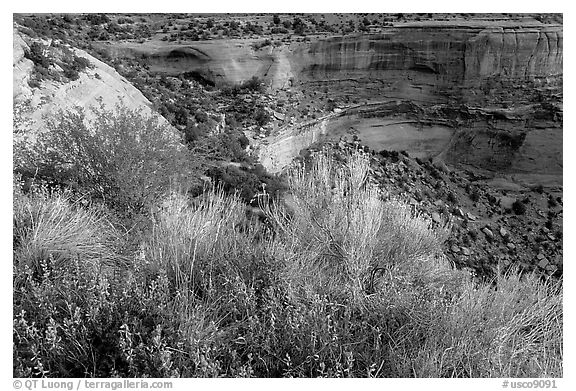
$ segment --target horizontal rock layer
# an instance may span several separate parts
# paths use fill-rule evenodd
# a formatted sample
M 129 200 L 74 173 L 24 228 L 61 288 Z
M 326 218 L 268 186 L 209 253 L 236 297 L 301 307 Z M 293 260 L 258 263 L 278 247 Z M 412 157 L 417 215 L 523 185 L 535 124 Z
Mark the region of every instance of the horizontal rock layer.
M 313 79 L 348 76 L 355 76 L 357 72 L 369 77 L 384 77 L 387 71 L 411 71 L 459 82 L 474 82 L 491 77 L 498 77 L 516 79 L 554 77 L 562 75 L 563 56 L 562 47 L 562 26 L 550 25 L 521 26 L 516 28 L 492 27 L 451 26 L 428 24 L 395 28 L 383 34 L 352 37 L 337 37 L 315 42 L 310 47 L 295 54 L 302 67 L 301 74 Z
M 424 85 L 483 84 L 487 79 L 526 80 L 542 79 L 549 84 L 563 75 L 563 33 L 561 25 L 520 22 L 516 24 L 501 22 L 464 23 L 421 22 L 423 23 L 400 24 L 381 33 L 323 38 L 310 37 L 309 42 L 294 41 L 277 46 L 269 45 L 259 49 L 254 46 L 262 40 L 219 40 L 192 42 L 184 45 L 149 42 L 143 44 L 129 43 L 116 43 L 112 45 L 113 55 L 142 57 L 148 59 L 153 70 L 173 74 L 195 71 L 216 83 L 239 83 L 253 76 L 263 77 L 274 88 L 288 87 L 294 82 L 376 79 L 386 83 L 402 80 Z

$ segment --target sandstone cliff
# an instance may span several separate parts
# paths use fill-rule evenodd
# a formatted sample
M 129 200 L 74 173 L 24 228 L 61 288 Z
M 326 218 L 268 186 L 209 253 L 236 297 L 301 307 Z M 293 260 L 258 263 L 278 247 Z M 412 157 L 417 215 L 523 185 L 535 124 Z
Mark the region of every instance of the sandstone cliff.
M 471 23 L 465 24 L 426 23 L 422 22 L 398 26 L 382 34 L 351 37 L 336 37 L 315 42 L 310 47 L 294 54 L 301 64 L 303 74 L 313 78 L 350 76 L 358 72 L 373 77 L 380 77 L 390 71 L 401 71 L 425 74 L 466 83 L 493 76 L 517 79 L 562 76 L 562 26 L 554 25 L 532 24 L 517 26 L 483 26 Z
M 238 83 L 254 76 L 263 77 L 273 89 L 289 87 L 293 81 L 303 83 L 324 81 L 331 82 L 377 80 L 383 91 L 400 93 L 428 89 L 433 95 L 440 89 L 457 83 L 464 86 L 481 86 L 492 80 L 541 80 L 548 85 L 563 76 L 563 38 L 562 25 L 534 22 L 478 21 L 464 21 L 444 22 L 435 21 L 398 24 L 378 34 L 358 34 L 353 36 L 313 37 L 268 45 L 257 49 L 259 39 L 202 41 L 185 44 L 167 44 L 163 42 L 131 43 L 114 43 L 111 48 L 113 55 L 136 56 L 147 59 L 153 70 L 175 74 L 194 71 L 216 83 Z

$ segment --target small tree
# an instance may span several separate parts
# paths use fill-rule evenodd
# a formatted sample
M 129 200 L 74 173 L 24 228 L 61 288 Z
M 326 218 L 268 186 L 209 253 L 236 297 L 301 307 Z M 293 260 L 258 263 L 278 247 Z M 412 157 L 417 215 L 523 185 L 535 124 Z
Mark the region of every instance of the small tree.
M 113 111 L 102 106 L 93 110 L 93 119 L 89 120 L 82 109 L 58 113 L 46 119 L 46 130 L 38 135 L 37 140 L 33 145 L 14 145 L 14 170 L 25 178 L 33 177 L 61 187 L 69 188 L 84 196 L 102 200 L 111 207 L 121 212 L 139 211 L 172 186 L 185 187 L 190 181 L 194 168 L 193 160 L 173 129 L 161 123 L 159 116 L 149 116 L 138 110 L 132 110 L 123 105 L 117 105 Z
M 512 204 L 512 208 L 513 212 L 517 215 L 524 215 L 526 211 L 526 207 L 525 204 L 518 200 L 517 200 Z
M 258 126 L 263 126 L 269 122 L 270 120 L 270 115 L 263 108 L 259 108 L 256 112 L 254 118 Z

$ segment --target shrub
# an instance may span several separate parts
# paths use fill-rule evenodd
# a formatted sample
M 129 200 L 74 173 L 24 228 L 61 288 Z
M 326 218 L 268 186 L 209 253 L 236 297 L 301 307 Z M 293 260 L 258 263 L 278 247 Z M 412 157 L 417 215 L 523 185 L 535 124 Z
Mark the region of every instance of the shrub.
M 254 115 L 254 118 L 258 126 L 263 126 L 267 124 L 270 120 L 270 115 L 267 111 L 262 108 L 258 108 L 260 109 L 257 109 Z
M 31 78 L 28 82 L 28 85 L 32 88 L 38 88 L 42 85 L 41 84 L 39 80 L 35 78 Z
M 253 76 L 253 77 L 246 81 L 241 84 L 241 89 L 248 91 L 262 92 L 264 91 L 264 87 L 263 83 L 257 76 Z
M 200 137 L 204 135 L 204 133 L 201 129 L 200 126 L 194 124 L 188 123 L 185 129 L 184 134 L 184 138 L 186 143 L 192 143 L 198 140 Z
M 420 264 L 422 273 L 427 270 L 424 265 L 440 252 L 438 234 L 430 229 L 429 222 L 420 218 L 412 218 L 409 209 L 401 203 L 381 201 L 379 189 L 368 182 L 369 159 L 364 155 L 359 152 L 348 157 L 348 162 L 342 167 L 338 167 L 331 156 L 324 154 L 317 158 L 309 170 L 304 165 L 294 169 L 287 177 L 288 188 L 291 195 L 292 218 L 286 219 L 283 211 L 270 211 L 271 217 L 277 222 L 279 231 L 287 236 L 288 248 L 305 248 L 306 252 L 285 255 L 294 259 L 286 263 L 290 264 L 289 278 L 300 284 L 312 283 L 315 289 L 319 289 L 323 292 L 345 288 L 356 297 L 371 285 L 370 272 L 379 268 L 403 268 L 415 262 Z
M 270 39 L 265 39 L 264 41 L 258 42 L 253 43 L 252 46 L 255 51 L 257 51 L 267 46 L 270 46 L 271 44 L 271 43 Z
M 93 25 L 99 25 L 110 22 L 110 20 L 108 16 L 104 14 L 86 14 L 83 18 Z
M 115 210 L 129 213 L 140 210 L 150 205 L 171 186 L 188 186 L 194 172 L 194 164 L 187 151 L 172 130 L 161 123 L 158 117 L 148 116 L 139 111 L 131 110 L 120 104 L 112 111 L 101 107 L 93 110 L 91 120 L 80 110 L 61 112 L 46 119 L 46 131 L 39 134 L 37 142 L 31 144 L 23 143 L 15 146 L 15 171 L 21 173 L 25 179 L 35 177 L 55 185 L 64 186 L 82 195 L 100 199 Z
M 550 195 L 548 199 L 548 207 L 550 208 L 554 208 L 558 206 L 558 202 L 557 201 L 554 197 Z
M 456 196 L 453 191 L 448 191 L 447 194 L 447 201 L 453 204 L 457 204 L 458 202 L 458 200 Z
M 474 189 L 470 194 L 470 198 L 472 201 L 477 202 L 480 200 L 480 191 L 478 189 Z
M 254 197 L 261 185 L 261 183 L 257 176 L 244 169 L 241 169 L 234 166 L 228 166 L 226 167 L 216 167 L 209 170 L 208 175 L 221 185 L 224 191 L 229 194 L 238 193 L 239 197 L 248 203 Z
M 512 209 L 515 214 L 518 215 L 524 215 L 526 211 L 526 205 L 522 202 L 518 200 L 516 200 L 512 205 Z
M 44 68 L 48 68 L 52 65 L 52 61 L 50 59 L 47 54 L 48 48 L 44 45 L 38 42 L 33 42 L 30 46 L 30 50 L 25 50 L 24 56 L 29 59 L 36 65 Z
M 76 70 L 72 68 L 68 68 L 64 69 L 64 76 L 72 81 L 74 81 L 78 79 L 79 77 L 79 72 Z
M 87 58 L 76 56 L 73 57 L 73 62 L 72 66 L 78 71 L 82 71 L 89 67 L 91 67 L 91 63 L 90 62 Z

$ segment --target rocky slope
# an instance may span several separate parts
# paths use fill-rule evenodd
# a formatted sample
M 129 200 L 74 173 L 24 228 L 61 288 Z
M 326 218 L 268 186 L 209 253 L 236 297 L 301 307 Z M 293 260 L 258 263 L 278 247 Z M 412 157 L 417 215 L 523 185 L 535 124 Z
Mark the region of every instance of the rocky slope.
M 446 256 L 460 268 L 468 269 L 471 273 L 482 278 L 492 278 L 500 272 L 513 268 L 559 276 L 563 274 L 563 230 L 562 191 L 546 191 L 541 188 L 529 189 L 496 189 L 482 176 L 472 171 L 452 170 L 440 161 L 423 160 L 393 151 L 383 151 L 379 153 L 371 152 L 372 179 L 381 187 L 384 197 L 396 198 L 408 203 L 416 214 L 428 216 L 432 225 L 447 231 L 444 247 Z M 339 141 L 322 145 L 337 155 L 345 155 L 358 148 L 370 149 L 361 146 L 356 142 Z M 312 157 L 320 148 L 311 148 Z
M 454 167 L 476 170 L 494 179 L 494 185 L 501 187 L 533 187 L 541 184 L 550 188 L 562 188 L 562 119 L 554 119 L 554 105 L 545 116 L 542 105 L 519 106 L 509 110 L 472 108 L 464 106 L 454 108 L 447 105 L 439 105 L 431 107 L 421 106 L 410 101 L 390 101 L 353 106 L 303 124 L 288 126 L 278 134 L 267 138 L 260 144 L 259 157 L 263 165 L 272 172 L 280 172 L 306 149 L 317 142 L 341 139 L 356 140 L 375 151 L 386 150 L 407 151 L 414 157 L 439 159 Z
M 190 71 L 215 84 L 239 83 L 257 75 L 268 83 L 270 93 L 293 106 L 292 118 L 315 105 L 316 115 L 279 126 L 272 136 L 261 142 L 259 156 L 268 170 L 279 171 L 306 147 L 333 133 L 338 126 L 321 111 L 330 101 L 347 114 L 357 115 L 350 107 L 365 104 L 369 107 L 380 102 L 394 105 L 396 109 L 368 115 L 385 120 L 400 113 L 406 117 L 402 121 L 430 122 L 434 123 L 444 115 L 451 115 L 449 129 L 442 133 L 454 135 L 441 157 L 448 163 L 507 173 L 529 184 L 541 183 L 560 184 L 562 171 L 562 115 L 563 29 L 561 24 L 543 23 L 534 19 L 512 20 L 493 20 L 485 19 L 396 23 L 377 33 L 325 37 L 313 36 L 266 43 L 257 39 L 212 40 L 180 44 L 151 41 L 143 43 L 127 42 L 105 44 L 114 56 L 130 56 L 141 59 L 155 72 L 177 75 Z M 354 126 L 360 138 L 365 141 L 367 130 L 360 117 Z M 401 111 L 399 101 L 419 106 L 406 113 Z M 414 143 L 430 143 L 428 135 L 414 138 Z M 381 144 L 376 130 L 371 129 L 369 138 Z M 427 111 L 436 111 L 441 114 L 429 119 Z M 298 98 L 284 98 L 294 93 Z
M 153 115 L 151 104 L 138 89 L 137 89 L 111 67 L 82 50 L 74 48 L 69 48 L 76 56 L 88 59 L 90 66 L 83 71 L 79 73 L 77 80 L 67 80 L 63 78 L 59 80 L 47 79 L 40 82 L 38 86 L 31 87 L 30 82 L 36 65 L 25 56 L 25 51 L 29 51 L 31 42 L 41 42 L 47 47 L 54 43 L 50 41 L 40 41 L 29 37 L 14 30 L 13 59 L 13 100 L 15 111 L 19 116 L 15 137 L 24 134 L 31 134 L 38 130 L 43 128 L 43 117 L 61 110 L 66 111 L 76 107 L 85 108 L 88 118 L 90 114 L 90 108 L 102 105 L 108 108 L 112 108 L 117 104 L 121 102 L 130 109 L 141 110 L 144 115 Z M 63 71 L 58 65 L 52 65 L 50 71 L 57 74 Z M 168 122 L 161 118 L 162 122 L 169 126 Z

